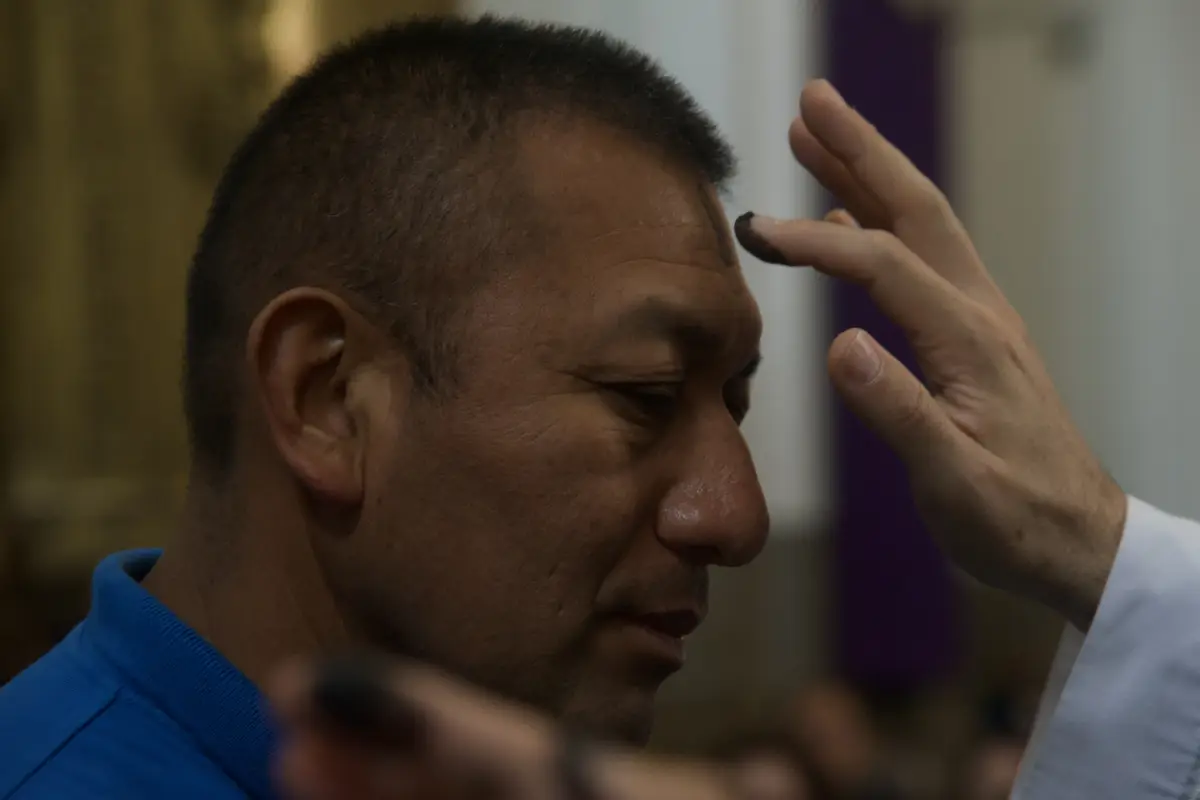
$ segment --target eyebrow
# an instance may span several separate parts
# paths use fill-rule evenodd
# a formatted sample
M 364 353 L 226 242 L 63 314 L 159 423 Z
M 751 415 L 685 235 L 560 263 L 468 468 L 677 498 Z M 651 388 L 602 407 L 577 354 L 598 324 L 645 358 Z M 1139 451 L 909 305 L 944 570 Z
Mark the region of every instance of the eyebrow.
M 688 357 L 699 360 L 711 357 L 713 352 L 723 349 L 726 345 L 726 338 L 693 308 L 680 305 L 659 297 L 651 297 L 621 313 L 613 324 L 606 339 L 613 339 L 634 336 L 663 339 L 672 343 Z M 762 361 L 761 353 L 756 351 L 738 374 L 738 378 L 748 379 L 754 375 Z

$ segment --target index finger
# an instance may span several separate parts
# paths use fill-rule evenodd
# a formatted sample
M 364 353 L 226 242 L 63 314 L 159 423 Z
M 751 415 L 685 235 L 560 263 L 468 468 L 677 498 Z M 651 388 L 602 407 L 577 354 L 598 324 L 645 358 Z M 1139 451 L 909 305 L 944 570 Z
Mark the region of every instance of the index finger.
M 905 332 L 921 352 L 921 343 L 959 337 L 967 328 L 967 308 L 963 295 L 888 232 L 859 230 L 834 222 L 803 220 L 784 221 L 750 213 L 738 218 L 734 227 L 739 242 L 760 259 L 773 263 L 810 266 L 824 274 L 862 286 L 879 308 Z

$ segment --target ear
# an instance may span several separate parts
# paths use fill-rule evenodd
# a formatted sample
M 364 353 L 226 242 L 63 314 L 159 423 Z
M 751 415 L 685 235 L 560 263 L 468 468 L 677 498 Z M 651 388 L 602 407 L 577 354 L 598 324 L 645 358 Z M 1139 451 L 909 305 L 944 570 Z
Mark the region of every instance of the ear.
M 361 504 L 364 489 L 369 423 L 367 416 L 375 411 L 363 401 L 362 376 L 385 379 L 371 362 L 382 352 L 381 335 L 340 297 L 318 288 L 296 288 L 276 297 L 257 315 L 249 332 L 246 350 L 250 374 L 275 449 L 299 481 L 320 497 L 342 504 Z

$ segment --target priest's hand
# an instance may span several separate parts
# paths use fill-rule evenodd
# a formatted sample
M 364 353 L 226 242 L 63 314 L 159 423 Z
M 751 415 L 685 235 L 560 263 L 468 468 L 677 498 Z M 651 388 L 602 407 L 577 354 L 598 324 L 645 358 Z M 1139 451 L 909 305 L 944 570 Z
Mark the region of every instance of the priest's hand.
M 1047 604 L 1084 630 L 1090 625 L 1116 554 L 1126 515 L 1126 495 L 1103 468 L 1072 422 L 1023 323 L 990 276 L 945 196 L 824 80 L 807 86 L 788 136 L 795 158 L 846 206 L 822 220 L 779 220 L 747 214 L 734 226 L 741 244 L 762 260 L 814 269 L 864 287 L 878 307 L 901 327 L 916 353 L 924 383 L 861 329 L 842 332 L 831 346 L 828 359 L 831 378 L 844 400 L 905 462 L 918 506 L 931 533 L 961 566 L 984 582 Z

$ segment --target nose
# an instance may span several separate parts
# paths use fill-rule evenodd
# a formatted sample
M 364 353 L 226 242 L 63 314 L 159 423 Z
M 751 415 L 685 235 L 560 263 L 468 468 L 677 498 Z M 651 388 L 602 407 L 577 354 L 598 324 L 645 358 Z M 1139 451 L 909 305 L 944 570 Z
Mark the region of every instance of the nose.
M 745 440 L 735 426 L 698 438 L 685 459 L 680 477 L 666 494 L 659 511 L 657 532 L 660 541 L 694 563 L 728 566 L 741 566 L 753 560 L 764 547 L 769 527 L 769 517 L 765 499 Z

